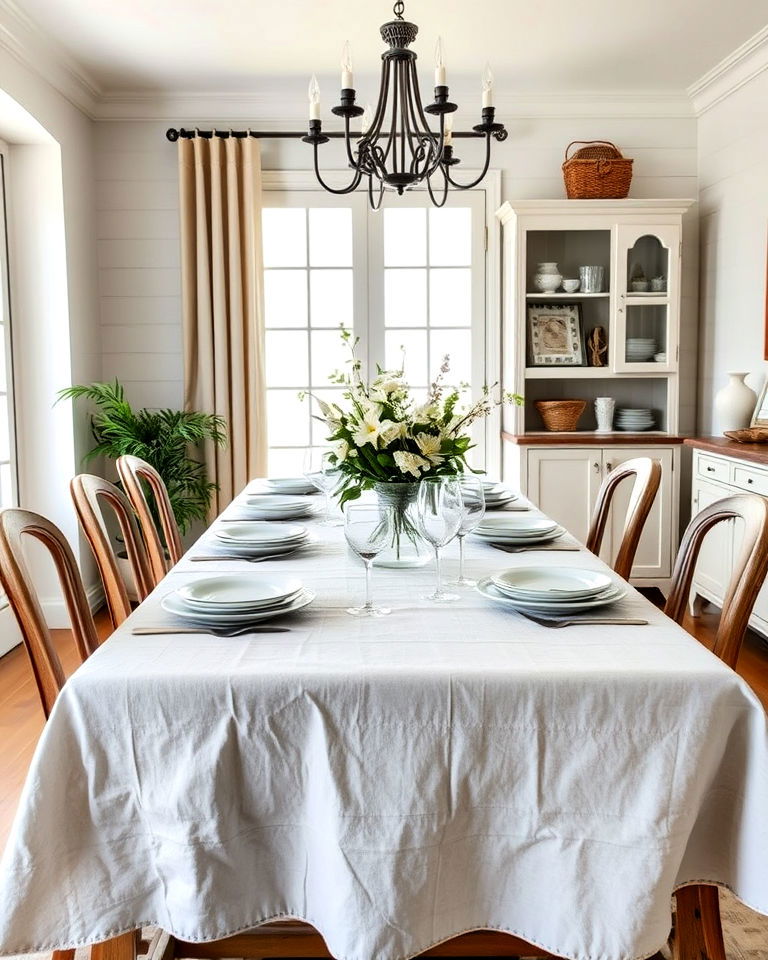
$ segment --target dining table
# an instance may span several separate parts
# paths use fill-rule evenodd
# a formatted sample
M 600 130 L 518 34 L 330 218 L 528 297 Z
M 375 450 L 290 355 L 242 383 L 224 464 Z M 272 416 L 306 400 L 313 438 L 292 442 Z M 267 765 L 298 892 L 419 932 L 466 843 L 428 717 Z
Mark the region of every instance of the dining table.
M 373 570 L 374 599 L 392 609 L 389 617 L 350 617 L 345 609 L 362 598 L 365 568 L 346 545 L 343 528 L 309 520 L 313 540 L 295 553 L 263 562 L 193 559 L 210 555 L 217 525 L 247 511 L 245 490 L 63 687 L 39 741 L 0 866 L 0 954 L 23 954 L 99 943 L 96 956 L 128 959 L 135 949 L 134 931 L 152 924 L 191 948 L 288 919 L 310 925 L 338 960 L 404 960 L 476 931 L 494 931 L 567 960 L 639 960 L 655 954 L 670 936 L 672 894 L 728 888 L 749 907 L 768 915 L 768 731 L 763 707 L 747 683 L 634 588 L 604 613 L 648 622 L 630 625 L 584 623 L 553 630 L 465 588 L 456 602 L 440 605 L 421 598 L 434 586 L 434 567 Z M 191 632 L 161 606 L 164 597 L 195 580 L 233 571 L 251 577 L 294 576 L 317 596 L 307 607 L 236 638 Z M 468 536 L 466 570 L 475 578 L 533 563 L 614 573 L 570 536 L 574 550 L 507 552 Z M 701 922 L 701 898 L 678 898 L 678 932 Z M 682 960 L 709 956 L 683 939 L 676 948 Z M 447 576 L 457 569 L 456 543 L 445 549 Z

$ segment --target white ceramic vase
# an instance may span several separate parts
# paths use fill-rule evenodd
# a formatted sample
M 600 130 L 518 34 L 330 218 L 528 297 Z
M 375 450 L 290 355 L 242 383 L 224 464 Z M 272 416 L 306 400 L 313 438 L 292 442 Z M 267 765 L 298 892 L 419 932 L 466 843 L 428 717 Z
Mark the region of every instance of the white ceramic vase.
M 615 404 L 614 398 L 608 397 L 597 397 L 594 402 L 597 425 L 596 433 L 610 433 L 613 429 L 613 420 Z
M 560 273 L 556 262 L 542 262 L 537 265 L 537 271 L 534 277 L 534 283 L 538 290 L 544 293 L 552 293 L 560 287 L 562 280 L 562 276 Z
M 730 382 L 715 394 L 714 404 L 719 426 L 721 432 L 742 429 L 749 426 L 756 403 L 756 394 L 744 381 L 748 373 L 736 372 L 728 372 Z

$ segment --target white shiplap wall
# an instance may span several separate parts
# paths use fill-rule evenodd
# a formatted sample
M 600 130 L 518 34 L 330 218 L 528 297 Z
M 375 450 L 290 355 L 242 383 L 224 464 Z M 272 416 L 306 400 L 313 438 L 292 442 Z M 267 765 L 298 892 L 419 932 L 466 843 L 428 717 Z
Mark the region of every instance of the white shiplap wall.
M 165 139 L 166 122 L 115 120 L 96 123 L 97 229 L 104 378 L 118 377 L 125 383 L 130 399 L 138 405 L 176 405 L 182 402 L 182 391 L 176 147 Z M 609 138 L 636 161 L 631 196 L 645 198 L 694 198 L 697 192 L 697 126 L 694 117 L 636 117 L 601 118 L 559 117 L 513 119 L 508 125 L 511 137 L 503 144 L 494 144 L 494 165 L 503 171 L 503 199 L 552 198 L 564 196 L 560 169 L 566 144 L 575 139 Z M 696 335 L 697 257 L 696 216 L 693 212 L 686 227 L 685 330 L 681 356 L 685 372 L 683 388 L 683 424 L 693 426 Z M 300 142 L 264 141 L 262 145 L 264 169 L 304 169 L 309 167 L 309 148 Z M 462 161 L 466 168 L 481 166 L 480 146 L 459 140 Z M 323 160 L 326 169 L 343 168 L 339 144 L 329 144 Z M 194 120 L 181 119 L 176 125 L 195 126 Z
M 720 432 L 713 408 L 714 393 L 727 382 L 727 371 L 751 371 L 750 384 L 758 391 L 766 372 L 763 354 L 766 284 L 766 254 L 768 239 L 768 70 L 763 71 L 702 114 L 699 120 L 699 157 L 701 236 L 701 306 L 699 386 L 699 430 L 705 433 Z

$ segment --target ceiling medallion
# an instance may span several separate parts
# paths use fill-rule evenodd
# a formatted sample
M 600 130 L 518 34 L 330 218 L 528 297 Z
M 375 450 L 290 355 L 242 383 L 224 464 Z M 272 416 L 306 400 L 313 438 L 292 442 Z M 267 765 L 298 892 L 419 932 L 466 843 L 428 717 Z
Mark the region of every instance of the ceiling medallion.
M 378 102 L 374 110 L 356 105 L 350 46 L 346 43 L 343 50 L 340 104 L 332 108 L 332 114 L 344 118 L 344 138 L 348 162 L 355 175 L 346 187 L 335 189 L 324 182 L 319 171 L 318 147 L 330 139 L 322 133 L 319 86 L 314 74 L 309 87 L 309 130 L 303 141 L 313 146 L 315 174 L 322 187 L 330 193 L 346 194 L 355 190 L 366 176 L 369 201 L 373 209 L 380 208 L 385 190 L 395 191 L 399 194 L 425 182 L 433 205 L 440 207 L 446 202 L 449 185 L 460 190 L 472 189 L 482 181 L 489 168 L 492 138 L 502 142 L 508 135 L 502 123 L 496 123 L 493 102 L 493 77 L 487 65 L 483 75 L 482 121 L 473 127 L 474 135 L 486 137 L 486 154 L 483 170 L 473 182 L 466 184 L 457 183 L 451 175 L 451 168 L 460 162 L 453 154 L 452 116 L 458 106 L 449 101 L 442 41 L 438 40 L 436 53 L 434 101 L 423 106 L 419 88 L 415 52 L 409 48 L 418 34 L 418 26 L 403 19 L 404 3 L 398 0 L 393 9 L 396 19 L 381 25 L 381 36 L 390 47 L 382 55 L 382 69 Z M 350 120 L 362 116 L 362 130 L 359 135 L 350 132 Z M 425 114 L 438 118 L 439 132 L 432 132 Z M 437 174 L 443 184 L 433 191 L 432 179 Z

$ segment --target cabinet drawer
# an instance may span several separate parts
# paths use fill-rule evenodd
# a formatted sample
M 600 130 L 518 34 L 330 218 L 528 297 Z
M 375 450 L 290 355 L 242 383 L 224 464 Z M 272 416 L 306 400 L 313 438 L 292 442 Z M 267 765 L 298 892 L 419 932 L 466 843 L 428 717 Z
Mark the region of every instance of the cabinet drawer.
M 734 466 L 733 484 L 743 490 L 756 493 L 764 496 L 768 496 L 768 474 L 746 467 Z
M 703 478 L 713 480 L 718 480 L 725 483 L 730 482 L 731 465 L 727 461 L 717 458 L 704 455 L 699 455 L 697 473 Z

